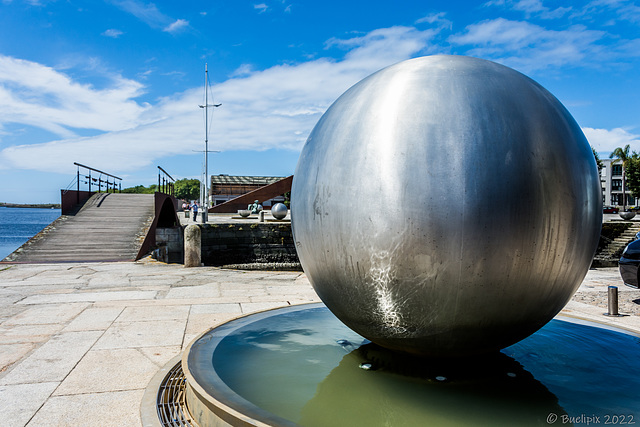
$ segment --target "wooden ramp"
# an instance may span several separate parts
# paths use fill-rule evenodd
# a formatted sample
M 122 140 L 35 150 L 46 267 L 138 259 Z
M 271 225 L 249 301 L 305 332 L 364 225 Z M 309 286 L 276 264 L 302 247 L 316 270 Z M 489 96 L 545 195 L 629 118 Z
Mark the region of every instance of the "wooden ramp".
M 143 242 L 153 222 L 155 213 L 154 194 L 97 193 L 93 195 L 75 215 L 63 215 L 20 248 L 3 260 L 5 262 L 16 262 L 21 263 L 127 261 L 136 259 Z
M 209 207 L 208 213 L 234 213 L 241 209 L 247 209 L 247 206 L 257 200 L 261 203 L 265 201 L 290 191 L 292 186 L 293 174 L 276 182 L 262 187 L 210 208 Z

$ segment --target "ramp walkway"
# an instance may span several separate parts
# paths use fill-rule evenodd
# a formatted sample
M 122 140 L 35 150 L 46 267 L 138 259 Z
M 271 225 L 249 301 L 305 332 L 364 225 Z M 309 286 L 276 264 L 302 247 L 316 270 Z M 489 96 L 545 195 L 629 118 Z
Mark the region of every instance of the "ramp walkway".
M 215 206 L 209 208 L 208 213 L 234 213 L 241 209 L 246 209 L 248 205 L 257 200 L 261 203 L 272 198 L 283 194 L 291 190 L 293 175 L 292 175 L 279 181 L 262 187 Z
M 6 262 L 28 263 L 126 261 L 136 259 L 155 217 L 156 206 L 153 194 L 98 193 L 93 195 L 74 215 L 63 215 L 13 253 L 2 261 Z

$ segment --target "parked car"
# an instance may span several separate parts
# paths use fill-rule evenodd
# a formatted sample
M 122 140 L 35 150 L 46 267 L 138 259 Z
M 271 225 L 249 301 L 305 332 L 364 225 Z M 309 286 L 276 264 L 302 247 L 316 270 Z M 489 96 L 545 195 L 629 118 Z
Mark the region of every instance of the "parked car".
M 640 240 L 636 240 L 626 246 L 619 261 L 619 268 L 620 274 L 625 285 L 638 289 L 640 289 L 638 277 L 638 273 L 640 264 Z
M 619 209 L 615 207 L 609 206 L 603 206 L 603 213 L 610 213 L 615 214 L 619 212 Z

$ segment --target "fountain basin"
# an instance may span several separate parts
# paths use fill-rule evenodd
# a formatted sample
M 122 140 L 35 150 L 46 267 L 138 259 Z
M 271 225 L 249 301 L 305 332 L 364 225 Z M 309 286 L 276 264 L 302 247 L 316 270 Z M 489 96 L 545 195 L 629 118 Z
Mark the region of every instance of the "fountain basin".
M 625 220 L 629 220 L 633 219 L 636 215 L 636 213 L 635 212 L 627 211 L 623 211 L 625 212 L 620 212 L 619 215 L 621 218 Z
M 591 322 L 560 316 L 526 339 L 491 355 L 469 359 L 428 359 L 393 353 L 368 341 L 346 327 L 322 304 L 310 304 L 262 312 L 233 320 L 210 330 L 192 342 L 183 355 L 182 365 L 187 381 L 187 404 L 190 412 L 200 426 L 219 425 L 331 426 L 378 425 L 460 425 L 471 424 L 498 425 L 532 425 L 567 424 L 569 420 L 582 416 L 625 416 L 627 421 L 640 419 L 640 366 L 640 339 L 637 334 Z

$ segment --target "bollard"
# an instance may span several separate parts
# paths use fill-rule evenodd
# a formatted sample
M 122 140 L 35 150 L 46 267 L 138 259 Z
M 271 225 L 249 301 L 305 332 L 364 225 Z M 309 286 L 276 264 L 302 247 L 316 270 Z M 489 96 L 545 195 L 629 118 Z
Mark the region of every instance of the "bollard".
M 258 222 L 264 222 L 264 210 L 261 210 L 258 215 Z
M 201 227 L 195 224 L 191 224 L 186 227 L 184 231 L 184 267 L 197 267 L 201 266 Z
M 614 286 L 608 286 L 608 311 L 605 315 L 609 316 L 618 317 L 623 316 L 618 313 L 618 287 Z

